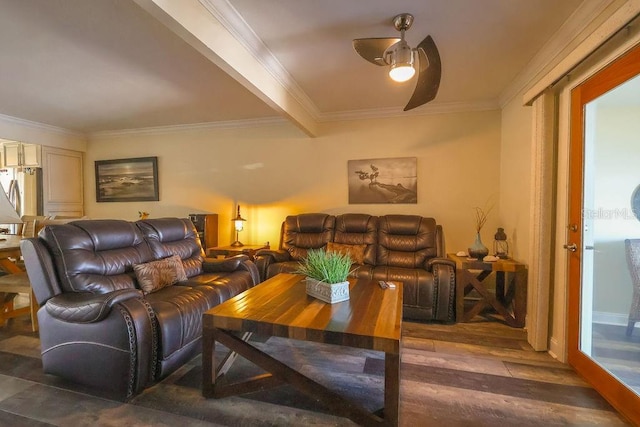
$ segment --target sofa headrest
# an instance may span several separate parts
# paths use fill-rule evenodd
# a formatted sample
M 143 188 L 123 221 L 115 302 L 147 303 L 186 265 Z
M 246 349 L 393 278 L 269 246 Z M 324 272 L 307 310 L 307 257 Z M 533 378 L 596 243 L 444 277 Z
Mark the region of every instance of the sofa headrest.
M 438 249 L 435 219 L 412 215 L 386 215 L 379 218 L 377 264 L 399 267 L 410 268 L 423 267 L 428 259 L 437 256 Z
M 324 247 L 328 241 L 332 241 L 335 223 L 335 217 L 324 213 L 310 213 L 286 217 L 283 226 L 282 248 L 288 251 L 293 260 L 299 260 L 306 257 L 308 249 L 316 249 Z
M 365 264 L 375 264 L 377 254 L 376 250 L 378 226 L 378 217 L 367 214 L 348 213 L 336 216 L 335 232 L 333 241 L 336 243 L 351 245 L 366 245 L 363 260 Z
M 286 217 L 285 222 L 285 227 L 286 229 L 300 233 L 321 233 L 328 230 L 333 230 L 335 222 L 335 218 L 330 215 L 322 213 L 309 213 L 305 214 L 302 214 Z
M 142 230 L 145 236 L 164 242 L 170 242 L 195 237 L 197 234 L 192 222 L 188 219 L 176 218 L 160 218 L 156 219 L 149 219 L 141 220 L 136 222 L 137 226 Z
M 136 224 L 146 239 L 155 258 L 159 259 L 174 255 L 178 255 L 182 259 L 185 270 L 188 277 L 192 277 L 201 273 L 204 256 L 197 232 L 192 221 L 186 218 L 161 218 L 157 219 L 149 219 L 137 221 Z
M 83 241 L 87 236 L 91 239 L 93 247 L 96 251 L 102 251 L 138 245 L 142 243 L 142 237 L 133 223 L 121 220 L 83 220 L 64 223 L 47 224 L 42 230 L 45 234 L 54 229 L 59 233 L 69 233 L 70 238 L 73 234 Z M 85 236 L 79 233 L 77 229 L 84 231 Z
M 362 233 L 375 232 L 377 229 L 377 217 L 368 214 L 349 213 L 336 216 L 335 231 L 337 233 Z
M 135 280 L 131 273 L 134 264 L 144 263 L 152 259 L 151 252 L 139 229 L 131 222 L 120 220 L 85 220 L 64 224 L 47 226 L 40 231 L 39 238 L 45 243 L 49 250 L 59 277 L 62 289 L 67 292 L 87 292 L 100 294 L 122 289 L 135 288 Z

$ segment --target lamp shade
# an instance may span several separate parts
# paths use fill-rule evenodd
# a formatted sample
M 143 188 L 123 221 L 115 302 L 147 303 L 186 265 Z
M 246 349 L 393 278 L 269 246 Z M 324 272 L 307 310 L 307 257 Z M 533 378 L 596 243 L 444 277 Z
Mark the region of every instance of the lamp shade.
M 20 217 L 17 213 L 15 208 L 10 202 L 3 188 L 0 184 L 0 224 L 19 224 L 23 222 Z

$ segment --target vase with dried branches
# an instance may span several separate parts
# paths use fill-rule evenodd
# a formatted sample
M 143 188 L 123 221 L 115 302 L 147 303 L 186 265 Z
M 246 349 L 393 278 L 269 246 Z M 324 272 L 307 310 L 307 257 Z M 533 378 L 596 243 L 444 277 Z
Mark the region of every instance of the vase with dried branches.
M 474 243 L 468 248 L 468 252 L 469 256 L 476 259 L 481 260 L 489 254 L 489 249 L 482 243 L 481 236 L 481 230 L 485 224 L 492 207 L 486 208 L 475 207 L 475 221 L 476 235 Z

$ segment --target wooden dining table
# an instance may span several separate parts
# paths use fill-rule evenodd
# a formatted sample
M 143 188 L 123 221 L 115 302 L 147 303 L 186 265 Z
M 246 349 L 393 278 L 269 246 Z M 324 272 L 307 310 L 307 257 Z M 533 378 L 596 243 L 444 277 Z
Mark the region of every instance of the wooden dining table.
M 27 314 L 31 315 L 32 329 L 34 332 L 38 330 L 37 319 L 37 311 L 38 307 L 26 273 L 17 263 L 21 256 L 20 243 L 22 235 L 0 235 L 0 269 L 7 274 L 0 276 L 0 326 L 3 326 L 7 319 Z M 8 295 L 17 293 L 24 293 L 28 294 L 30 301 L 29 306 L 15 309 L 13 298 Z
M 5 234 L 6 235 L 0 235 L 0 268 L 7 273 L 18 273 L 24 271 L 14 262 L 19 259 L 21 255 L 20 242 L 22 240 L 22 236 Z

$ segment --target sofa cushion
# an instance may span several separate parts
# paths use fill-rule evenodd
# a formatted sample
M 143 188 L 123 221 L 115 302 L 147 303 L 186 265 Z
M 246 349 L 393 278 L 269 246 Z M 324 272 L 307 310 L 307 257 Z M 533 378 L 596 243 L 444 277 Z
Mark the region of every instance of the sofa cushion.
M 203 290 L 186 286 L 169 286 L 147 295 L 146 299 L 152 307 L 157 320 L 160 334 L 159 342 L 161 346 L 159 357 L 161 361 L 169 358 L 184 347 L 201 338 L 202 328 L 202 314 L 215 305 L 215 296 L 211 292 L 208 296 Z
M 326 248 L 327 252 L 336 252 L 340 254 L 349 256 L 353 264 L 364 264 L 364 253 L 367 245 L 363 244 L 343 244 L 331 242 L 328 242 Z
M 250 272 L 238 270 L 230 273 L 206 273 L 190 278 L 186 282 L 182 282 L 178 285 L 184 284 L 195 288 L 207 293 L 215 293 L 216 305 L 225 301 L 245 291 L 253 286 L 253 280 Z
M 187 277 L 180 258 L 177 254 L 163 259 L 141 264 L 134 265 L 134 271 L 140 287 L 146 295 L 147 294 L 154 292 L 166 286 L 172 285 L 180 281 L 186 281 Z

